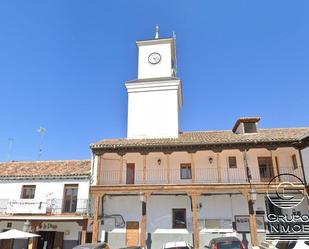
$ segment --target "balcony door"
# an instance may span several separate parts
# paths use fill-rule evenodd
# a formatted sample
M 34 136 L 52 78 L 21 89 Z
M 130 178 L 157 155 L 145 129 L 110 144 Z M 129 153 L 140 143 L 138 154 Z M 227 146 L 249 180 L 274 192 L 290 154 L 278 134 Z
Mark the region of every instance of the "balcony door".
M 64 190 L 63 210 L 63 212 L 69 213 L 76 212 L 77 206 L 77 205 L 78 185 L 76 184 L 65 185 Z
M 135 164 L 133 163 L 129 163 L 127 164 L 126 173 L 126 184 L 134 184 L 135 176 Z
M 272 157 L 258 157 L 258 161 L 260 177 L 261 182 L 268 182 L 274 177 L 273 170 Z

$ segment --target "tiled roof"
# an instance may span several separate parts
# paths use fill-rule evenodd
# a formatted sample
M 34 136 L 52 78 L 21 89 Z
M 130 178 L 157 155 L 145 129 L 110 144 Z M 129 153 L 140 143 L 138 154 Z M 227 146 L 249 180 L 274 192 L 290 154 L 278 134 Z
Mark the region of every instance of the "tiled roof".
M 88 176 L 89 172 L 90 172 L 91 166 L 90 160 L 63 160 L 59 161 L 26 161 L 8 162 L 4 162 L 0 163 L 0 178 L 15 177 L 31 177 L 35 178 L 46 177 L 75 177 Z
M 231 131 L 208 131 L 186 132 L 179 134 L 178 138 L 165 138 L 143 139 L 106 139 L 95 143 L 91 145 L 91 149 L 100 149 L 98 148 L 107 149 L 127 148 L 140 147 L 149 147 L 158 146 L 162 147 L 167 146 L 204 145 L 218 145 L 251 143 L 284 142 L 296 142 L 308 134 L 309 137 L 309 127 L 304 128 L 281 128 L 259 129 L 257 133 L 240 134 L 236 134 Z

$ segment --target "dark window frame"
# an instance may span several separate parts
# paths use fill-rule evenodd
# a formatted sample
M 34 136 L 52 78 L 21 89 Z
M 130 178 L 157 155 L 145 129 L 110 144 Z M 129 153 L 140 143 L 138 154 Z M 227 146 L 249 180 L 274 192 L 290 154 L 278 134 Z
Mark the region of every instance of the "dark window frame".
M 192 168 L 190 163 L 183 163 L 181 164 L 180 165 L 180 178 L 185 180 L 192 179 Z M 188 170 L 186 171 L 190 173 L 183 174 L 183 170 Z
M 173 208 L 172 211 L 172 228 L 175 229 L 186 229 L 187 227 L 187 221 L 186 212 L 186 208 Z M 183 212 L 184 221 L 184 225 L 182 225 L 176 224 L 176 213 L 179 212 Z
M 229 156 L 228 159 L 228 164 L 229 168 L 237 168 L 237 157 L 235 156 Z M 231 160 L 236 160 L 232 162 L 231 161 Z
M 36 185 L 22 185 L 21 194 L 20 196 L 22 196 L 19 198 L 24 199 L 35 199 Z M 26 191 L 30 189 L 33 193 L 31 193 L 30 197 L 27 197 L 27 195 L 28 194 L 29 196 L 29 193 L 28 193 L 26 194 L 25 190 Z
M 255 122 L 245 122 L 243 123 L 244 133 L 256 133 L 257 131 L 257 126 Z
M 78 197 L 78 189 L 79 185 L 77 184 L 65 184 L 64 186 L 63 195 L 62 212 L 65 213 L 75 213 L 77 211 Z M 69 207 L 67 207 L 67 199 L 66 190 L 70 190 L 68 189 L 76 189 L 76 203 L 74 206 L 74 199 L 75 201 L 74 195 L 70 195 L 69 203 Z

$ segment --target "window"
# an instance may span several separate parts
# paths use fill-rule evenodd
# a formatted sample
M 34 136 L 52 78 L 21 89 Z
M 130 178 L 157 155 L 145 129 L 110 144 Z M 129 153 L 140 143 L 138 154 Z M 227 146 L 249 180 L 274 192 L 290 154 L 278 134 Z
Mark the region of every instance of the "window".
M 244 133 L 256 133 L 257 131 L 256 123 L 252 122 L 245 122 L 244 124 L 243 122 L 244 128 Z
M 181 164 L 180 167 L 180 173 L 181 179 L 192 179 L 191 168 L 191 164 Z
M 34 199 L 35 195 L 35 191 L 36 187 L 35 185 L 24 185 L 22 186 L 21 199 Z
M 258 163 L 259 167 L 260 179 L 262 182 L 268 182 L 274 176 L 273 172 L 272 157 L 258 157 Z
M 228 156 L 228 160 L 229 168 L 237 168 L 237 160 L 235 156 L 230 156 L 229 158 Z
M 173 214 L 172 215 L 172 219 L 173 228 L 186 228 L 186 209 L 172 209 Z
M 292 155 L 292 159 L 293 165 L 294 170 L 298 168 L 298 165 L 296 155 L 294 155 L 296 154 Z
M 77 208 L 77 199 L 78 189 L 78 185 L 65 185 L 64 190 L 64 195 L 63 208 L 63 212 L 75 212 Z

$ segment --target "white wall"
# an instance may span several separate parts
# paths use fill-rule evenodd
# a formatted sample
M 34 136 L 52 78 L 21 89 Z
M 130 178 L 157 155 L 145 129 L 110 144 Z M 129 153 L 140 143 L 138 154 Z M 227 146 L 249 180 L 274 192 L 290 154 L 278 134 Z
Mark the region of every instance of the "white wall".
M 127 138 L 155 138 L 174 137 L 178 137 L 179 129 L 179 109 L 181 106 L 181 85 L 180 80 L 171 80 L 169 81 L 161 81 L 140 83 L 142 82 L 134 83 L 127 83 L 126 85 L 128 92 L 128 129 Z
M 35 199 L 41 200 L 50 199 L 63 199 L 64 184 L 78 184 L 78 199 L 88 199 L 89 193 L 89 184 L 88 179 L 80 180 L 69 179 L 67 180 L 55 180 L 49 179 L 47 180 L 10 180 L 8 181 L 4 180 L 0 181 L 0 189 L 1 187 L 0 195 L 0 199 L 20 199 L 21 195 L 22 185 L 36 185 L 35 195 Z
M 147 202 L 147 233 L 187 233 L 193 231 L 192 220 L 191 199 L 185 195 L 151 195 Z M 248 215 L 248 203 L 244 196 L 240 194 L 236 195 L 231 195 L 226 194 L 220 195 L 199 196 L 197 203 L 201 204 L 198 213 L 199 219 L 229 219 L 234 222 L 234 215 Z M 141 209 L 142 205 L 138 196 L 114 196 L 110 197 L 105 197 L 104 208 L 104 215 L 121 214 L 126 222 L 129 221 L 141 221 L 142 210 Z M 187 228 L 185 229 L 173 229 L 172 224 L 172 208 L 186 208 Z M 109 232 L 125 232 L 125 229 L 118 229 L 113 226 L 113 221 L 105 220 L 105 227 L 101 228 Z M 262 210 L 266 211 L 264 195 L 260 194 L 257 198 L 255 205 L 255 210 Z
M 172 59 L 171 54 L 172 50 L 171 46 L 172 46 L 170 42 L 166 42 L 168 43 L 161 44 L 145 45 L 140 45 L 139 47 L 138 62 L 138 77 L 139 79 L 150 78 L 167 77 L 171 77 L 172 75 Z M 159 53 L 161 56 L 161 61 L 157 64 L 153 64 L 149 63 L 148 59 L 149 55 L 154 52 Z

